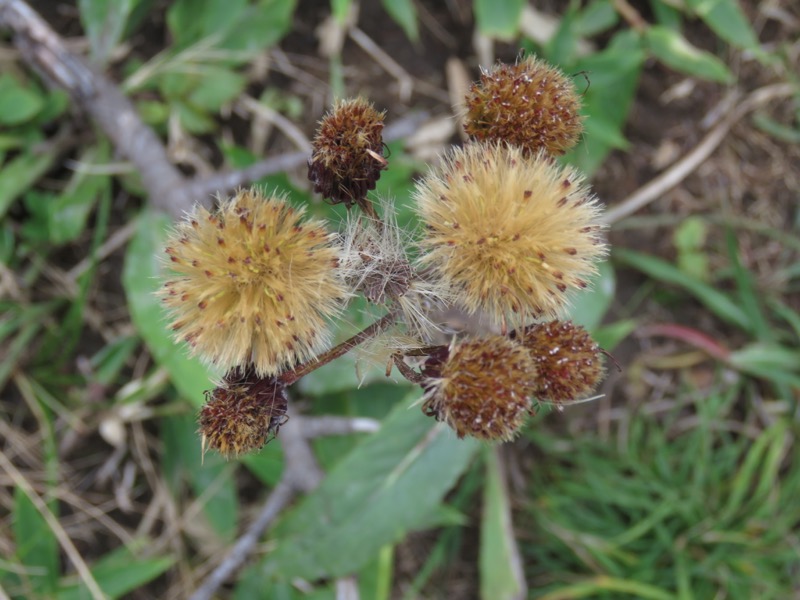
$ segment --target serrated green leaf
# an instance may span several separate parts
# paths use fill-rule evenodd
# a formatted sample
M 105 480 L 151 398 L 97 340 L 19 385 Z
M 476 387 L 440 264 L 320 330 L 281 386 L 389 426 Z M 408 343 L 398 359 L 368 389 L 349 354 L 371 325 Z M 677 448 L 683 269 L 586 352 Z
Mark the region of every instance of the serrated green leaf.
M 677 31 L 661 26 L 654 25 L 645 30 L 644 37 L 648 47 L 655 57 L 668 66 L 680 72 L 705 79 L 722 83 L 731 83 L 734 79 L 733 75 L 724 63 L 715 56 L 692 45 Z
M 418 41 L 419 36 L 417 12 L 413 0 L 381 0 L 384 8 L 391 17 L 404 31 L 407 37 L 413 42 Z
M 471 439 L 460 440 L 444 425 L 424 416 L 417 407 L 408 408 L 413 397 L 396 408 L 384 422 L 381 430 L 367 438 L 334 468 L 318 489 L 305 499 L 277 527 L 274 535 L 277 547 L 265 562 L 264 573 L 287 579 L 298 577 L 310 580 L 353 573 L 365 564 L 384 546 L 400 540 L 409 532 L 428 522 L 432 511 L 436 511 L 443 497 L 468 465 L 479 444 Z
M 0 77 L 0 125 L 14 126 L 30 120 L 43 109 L 45 102 L 41 94 L 37 91 L 22 85 L 11 75 L 5 74 Z
M 126 27 L 128 18 L 134 6 L 134 0 L 115 0 L 111 2 L 104 0 L 79 0 L 78 5 L 81 21 L 89 39 L 91 56 L 94 62 L 100 66 L 105 65 L 114 49 L 121 39 Z
M 57 540 L 50 527 L 24 491 L 19 487 L 14 491 L 13 530 L 16 543 L 16 555 L 26 570 L 24 577 L 27 579 L 27 585 L 31 590 L 46 597 L 56 589 L 60 570 L 59 559 L 59 548 Z
M 167 317 L 155 293 L 163 281 L 162 264 L 157 258 L 163 253 L 167 230 L 171 223 L 169 217 L 146 208 L 137 220 L 136 232 L 127 250 L 122 277 L 125 292 L 133 323 L 144 340 L 157 363 L 169 371 L 172 382 L 184 398 L 197 407 L 203 404 L 205 391 L 213 386 L 209 383 L 215 375 L 197 360 L 189 357 L 185 347 L 174 342 L 167 328 Z
M 167 571 L 175 562 L 174 558 L 168 557 L 139 558 L 128 547 L 123 547 L 109 553 L 89 568 L 92 574 L 102 590 L 110 600 L 115 599 L 146 584 Z M 80 581 L 65 581 L 55 596 L 56 600 L 84 600 L 91 597 L 88 591 Z
M 525 597 L 527 589 L 512 524 L 510 501 L 507 488 L 502 477 L 500 459 L 497 448 L 492 448 L 485 452 L 486 462 L 486 481 L 484 489 L 480 541 L 480 587 L 482 600 L 519 600 Z
M 475 18 L 479 31 L 487 37 L 509 40 L 515 36 L 518 30 L 524 4 L 524 0 L 475 0 L 473 6 L 475 13 Z

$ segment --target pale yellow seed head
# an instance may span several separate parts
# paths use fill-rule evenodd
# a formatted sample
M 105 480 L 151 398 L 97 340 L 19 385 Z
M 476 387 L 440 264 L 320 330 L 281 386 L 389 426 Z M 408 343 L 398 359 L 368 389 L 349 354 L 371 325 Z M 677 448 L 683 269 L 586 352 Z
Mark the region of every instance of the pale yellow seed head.
M 558 165 L 544 151 L 527 157 L 519 149 L 505 145 L 473 143 L 450 152 L 439 167 L 418 183 L 415 194 L 417 211 L 425 227 L 420 261 L 442 279 L 450 290 L 450 300 L 473 313 L 484 312 L 494 323 L 518 326 L 538 317 L 556 317 L 568 306 L 568 291 L 587 287 L 587 281 L 596 271 L 596 264 L 606 253 L 600 222 L 601 209 L 576 170 Z
M 320 220 L 302 220 L 304 209 L 292 208 L 282 196 L 264 196 L 260 190 L 240 190 L 212 212 L 199 206 L 178 225 L 168 240 L 169 267 L 174 273 L 159 293 L 174 318 L 170 325 L 178 339 L 188 343 L 193 353 L 226 370 L 252 367 L 259 376 L 276 375 L 288 366 L 310 358 L 325 346 L 327 339 L 327 319 L 337 313 L 346 294 L 337 269 L 339 251 L 332 244 L 332 236 Z

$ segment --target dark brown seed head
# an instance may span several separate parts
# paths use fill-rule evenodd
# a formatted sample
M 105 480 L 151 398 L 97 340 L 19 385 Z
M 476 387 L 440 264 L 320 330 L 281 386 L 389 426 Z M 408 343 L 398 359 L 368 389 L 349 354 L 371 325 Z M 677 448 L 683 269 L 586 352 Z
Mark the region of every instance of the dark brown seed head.
M 529 351 L 537 368 L 533 395 L 537 398 L 558 404 L 577 399 L 592 392 L 599 382 L 604 372 L 600 355 L 601 351 L 585 329 L 568 321 L 557 320 L 529 326 L 519 339 Z
M 466 133 L 473 139 L 507 143 L 522 148 L 526 155 L 534 154 L 543 148 L 552 155 L 561 155 L 578 143 L 583 127 L 579 113 L 580 101 L 573 82 L 559 70 L 534 57 L 528 57 L 514 65 L 499 63 L 491 69 L 483 72 L 479 81 L 472 85 L 466 97 L 467 112 L 465 122 Z
M 206 393 L 206 403 L 202 408 L 199 415 L 199 432 L 202 436 L 204 448 L 214 449 L 226 458 L 238 456 L 259 449 L 277 435 L 279 428 L 287 420 L 288 398 L 284 385 L 274 377 L 262 378 L 255 375 L 253 370 L 244 374 L 232 372 L 227 375 L 224 382 L 218 387 Z
M 356 203 L 365 208 L 367 192 L 374 189 L 381 172 L 388 165 L 383 155 L 382 131 L 385 113 L 376 111 L 372 104 L 361 98 L 339 101 L 321 121 L 312 145 L 313 151 L 308 163 L 308 177 L 314 185 L 314 191 L 335 203 L 343 203 L 349 208 Z
M 464 340 L 452 348 L 440 347 L 433 352 L 422 369 L 422 373 L 430 378 L 426 386 L 426 400 L 422 408 L 425 414 L 445 422 L 462 438 L 467 435 L 486 440 L 503 441 L 512 439 L 531 410 L 530 396 L 535 378 L 535 366 L 527 350 L 519 344 L 503 336 L 492 335 Z

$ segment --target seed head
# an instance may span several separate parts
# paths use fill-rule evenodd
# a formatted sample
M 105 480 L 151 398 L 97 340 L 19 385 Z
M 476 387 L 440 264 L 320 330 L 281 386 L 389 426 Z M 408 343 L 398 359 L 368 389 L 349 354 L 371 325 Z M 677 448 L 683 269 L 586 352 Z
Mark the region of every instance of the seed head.
M 225 457 L 235 457 L 259 449 L 274 437 L 287 418 L 288 398 L 284 386 L 275 378 L 260 379 L 251 371 L 244 375 L 236 377 L 236 381 L 227 380 L 215 389 L 206 393 L 207 403 L 202 407 L 199 417 L 199 429 L 203 442 L 203 449 L 210 448 L 215 450 Z
M 321 120 L 315 137 L 312 143 L 313 152 L 308 162 L 308 177 L 314 185 L 314 191 L 335 203 L 343 203 L 349 208 L 355 203 L 366 209 L 368 191 L 374 189 L 381 170 L 386 168 L 387 163 L 383 156 L 382 130 L 385 113 L 376 111 L 371 103 L 361 98 L 337 102 L 329 113 Z
M 600 349 L 583 327 L 575 325 L 570 321 L 553 321 L 528 326 L 519 339 L 529 351 L 537 369 L 536 374 L 534 396 L 541 400 L 545 400 L 558 404 L 579 398 L 594 390 L 601 378 L 604 372 L 600 355 Z
M 475 140 L 503 142 L 522 148 L 525 154 L 534 154 L 543 149 L 554 155 L 562 154 L 578 143 L 582 130 L 582 121 L 579 114 L 580 102 L 572 81 L 559 70 L 534 57 L 528 57 L 513 65 L 500 63 L 491 69 L 482 72 L 480 80 L 472 85 L 466 97 L 467 114 L 465 121 L 465 132 Z
M 431 335 L 439 329 L 429 317 L 432 308 L 442 305 L 441 296 L 445 291 L 439 281 L 425 279 L 415 272 L 406 254 L 406 250 L 412 243 L 411 236 L 398 225 L 393 204 L 387 200 L 382 200 L 381 206 L 383 217 L 380 221 L 366 215 L 349 215 L 342 238 L 342 257 L 340 261 L 340 270 L 349 289 L 362 294 L 369 302 L 399 310 L 409 333 L 423 340 L 429 340 Z
M 172 233 L 166 250 L 174 276 L 166 282 L 160 294 L 174 317 L 171 326 L 177 338 L 188 343 L 192 352 L 225 369 L 252 367 L 258 376 L 276 375 L 287 366 L 311 357 L 326 345 L 326 319 L 336 313 L 346 292 L 338 277 L 338 250 L 331 245 L 332 237 L 320 220 L 301 220 L 304 211 L 290 206 L 282 196 L 264 197 L 259 190 L 241 190 L 231 199 L 224 201 L 214 213 L 198 206 Z
M 504 336 L 493 335 L 463 340 L 449 349 L 444 348 L 430 357 L 422 371 L 430 378 L 423 407 L 425 413 L 447 423 L 462 438 L 467 435 L 486 440 L 511 440 L 531 410 L 530 395 L 534 385 L 536 369 L 529 352 L 522 346 Z
M 421 264 L 434 270 L 450 289 L 451 300 L 473 313 L 482 311 L 495 323 L 525 323 L 538 316 L 556 317 L 568 304 L 568 290 L 587 287 L 586 279 L 596 272 L 596 263 L 606 252 L 599 222 L 600 208 L 576 171 L 556 165 L 544 151 L 528 157 L 512 146 L 480 143 L 453 150 L 438 169 L 418 183 L 415 195 L 418 213 L 426 228 L 422 243 Z

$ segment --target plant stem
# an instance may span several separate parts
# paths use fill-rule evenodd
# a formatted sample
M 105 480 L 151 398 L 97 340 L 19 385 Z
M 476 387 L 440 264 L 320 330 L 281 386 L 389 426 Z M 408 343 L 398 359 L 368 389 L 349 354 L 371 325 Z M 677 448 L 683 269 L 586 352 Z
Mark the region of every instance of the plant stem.
M 315 358 L 281 375 L 279 379 L 282 383 L 288 386 L 294 383 L 304 376 L 332 361 L 342 356 L 355 347 L 379 334 L 386 328 L 395 322 L 397 318 L 397 313 L 390 312 L 355 335 Z

